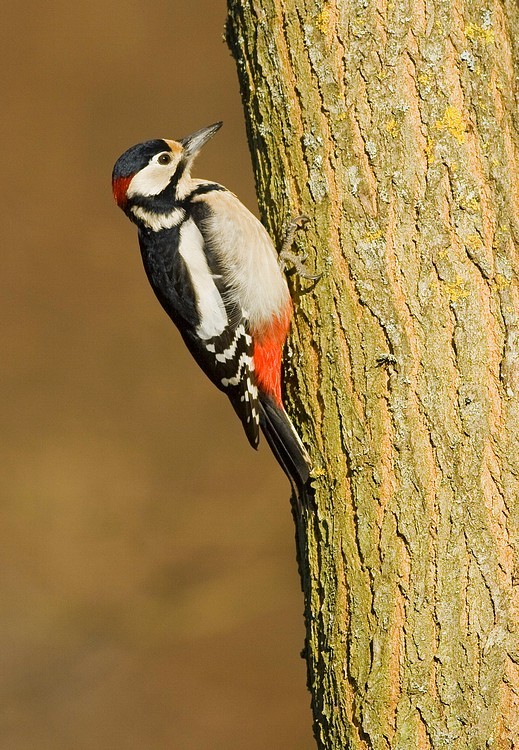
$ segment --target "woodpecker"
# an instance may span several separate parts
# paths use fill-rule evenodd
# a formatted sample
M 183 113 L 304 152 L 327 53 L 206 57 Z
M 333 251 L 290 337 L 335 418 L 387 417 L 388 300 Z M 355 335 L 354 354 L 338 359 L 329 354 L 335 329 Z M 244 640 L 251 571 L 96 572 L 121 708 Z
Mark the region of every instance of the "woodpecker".
M 227 395 L 242 424 L 250 444 L 257 449 L 261 430 L 299 499 L 308 485 L 310 474 L 310 459 L 283 406 L 281 390 L 281 368 L 283 347 L 289 330 L 292 308 L 290 293 L 273 244 L 263 225 L 233 194 L 220 184 L 191 177 L 191 168 L 199 151 L 223 125 L 218 122 L 177 141 L 165 139 L 148 140 L 131 147 L 120 156 L 113 169 L 112 188 L 117 204 L 137 227 L 142 260 L 149 281 L 162 307 L 176 325 L 185 343 L 198 364 L 218 389 Z

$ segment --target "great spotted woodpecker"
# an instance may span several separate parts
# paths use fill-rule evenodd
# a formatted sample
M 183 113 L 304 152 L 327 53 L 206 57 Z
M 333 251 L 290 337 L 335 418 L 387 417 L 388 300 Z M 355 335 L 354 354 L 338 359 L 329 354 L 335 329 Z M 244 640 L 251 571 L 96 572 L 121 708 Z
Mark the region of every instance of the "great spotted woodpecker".
M 156 139 L 137 144 L 123 153 L 115 164 L 112 177 L 113 194 L 118 205 L 137 227 L 143 263 L 149 281 L 161 305 L 176 325 L 194 358 L 215 385 L 227 395 L 241 421 L 250 444 L 257 449 L 260 427 L 298 497 L 309 483 L 310 459 L 282 405 L 281 386 L 281 368 L 282 352 L 290 324 L 292 305 L 287 283 L 281 271 L 273 244 L 265 228 L 233 194 L 217 183 L 192 178 L 190 173 L 194 159 L 204 144 L 218 131 L 223 123 L 215 123 L 179 141 Z

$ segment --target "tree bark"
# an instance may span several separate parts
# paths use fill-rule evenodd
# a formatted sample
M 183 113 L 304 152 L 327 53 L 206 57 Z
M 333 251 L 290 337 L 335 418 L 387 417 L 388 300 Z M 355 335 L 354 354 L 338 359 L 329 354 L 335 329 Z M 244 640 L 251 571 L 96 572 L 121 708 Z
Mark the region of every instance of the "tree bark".
M 286 358 L 287 403 L 315 462 L 315 500 L 301 522 L 305 550 L 300 559 L 306 613 L 306 655 L 317 746 L 326 749 L 519 748 L 518 531 L 519 465 L 519 263 L 519 8 L 515 0 L 377 0 L 228 0 L 227 37 L 237 63 L 262 217 L 275 237 L 289 217 L 302 212 L 312 219 L 296 241 L 324 277 L 314 286 L 294 278 L 295 322 Z

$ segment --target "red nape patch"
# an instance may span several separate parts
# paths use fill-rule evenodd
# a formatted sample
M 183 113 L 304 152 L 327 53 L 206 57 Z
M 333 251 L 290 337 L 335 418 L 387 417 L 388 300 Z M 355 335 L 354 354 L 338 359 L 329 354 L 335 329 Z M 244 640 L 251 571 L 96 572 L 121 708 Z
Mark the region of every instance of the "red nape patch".
M 127 190 L 132 179 L 133 176 L 117 178 L 112 181 L 112 188 L 114 197 L 119 207 L 123 208 L 127 201 Z
M 262 330 L 253 332 L 254 344 L 254 361 L 257 383 L 259 388 L 274 398 L 278 404 L 282 405 L 281 392 L 281 365 L 283 348 L 288 332 L 290 321 L 291 306 L 289 305 L 283 314 Z

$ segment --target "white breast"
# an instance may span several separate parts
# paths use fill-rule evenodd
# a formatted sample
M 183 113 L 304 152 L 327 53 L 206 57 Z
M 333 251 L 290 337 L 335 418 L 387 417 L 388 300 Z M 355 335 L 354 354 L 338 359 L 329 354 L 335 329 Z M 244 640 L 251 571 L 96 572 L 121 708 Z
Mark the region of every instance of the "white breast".
M 269 323 L 272 319 L 285 311 L 290 299 L 287 283 L 279 268 L 277 256 L 272 242 L 266 230 L 256 217 L 229 191 L 214 191 L 194 198 L 194 200 L 205 200 L 212 210 L 211 215 L 204 223 L 202 230 L 211 242 L 211 246 L 219 252 L 221 264 L 226 270 L 226 283 L 231 288 L 241 307 L 247 313 L 253 329 Z

